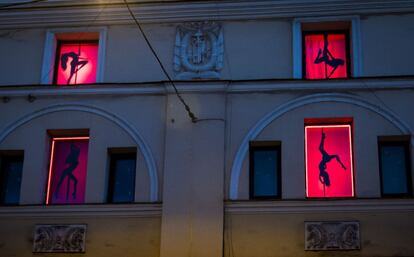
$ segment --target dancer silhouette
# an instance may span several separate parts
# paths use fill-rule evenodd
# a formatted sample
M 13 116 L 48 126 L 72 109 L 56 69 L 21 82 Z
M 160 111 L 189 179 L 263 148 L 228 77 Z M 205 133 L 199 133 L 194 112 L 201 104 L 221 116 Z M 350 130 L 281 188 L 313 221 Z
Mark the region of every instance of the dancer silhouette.
M 322 128 L 322 134 L 321 141 L 319 147 L 319 151 L 320 151 L 322 155 L 322 159 L 319 165 L 319 172 L 320 170 L 319 178 L 320 182 L 325 186 L 325 185 L 329 187 L 331 184 L 328 172 L 326 171 L 327 165 L 327 163 L 331 161 L 332 159 L 336 159 L 345 171 L 346 169 L 345 165 L 341 162 L 341 161 L 338 155 L 331 155 L 326 152 L 324 148 L 324 144 L 326 136 Z
M 328 49 L 328 44 L 329 46 L 328 40 L 328 36 L 326 33 L 324 36 L 324 46 L 323 50 L 319 49 L 318 55 L 314 61 L 314 64 L 325 63 L 325 65 L 331 66 L 333 68 L 329 75 L 327 75 L 327 78 L 330 78 L 338 67 L 344 65 L 344 60 L 337 58 L 334 57 Z M 325 74 L 327 74 L 326 70 L 326 66 L 325 69 Z
M 69 57 L 73 59 L 72 60 L 70 63 L 71 68 L 70 71 L 70 75 L 67 81 L 67 84 L 70 84 L 70 82 L 74 74 L 75 74 L 89 62 L 86 60 L 82 60 L 82 61 L 79 59 L 86 59 L 79 56 L 81 55 L 76 53 L 72 51 L 72 52 L 62 54 L 61 59 L 61 66 L 63 70 L 66 70 L 67 66 L 68 59 Z
M 74 189 L 72 195 L 73 199 L 76 199 L 77 185 L 78 181 L 76 177 L 73 174 L 73 172 L 77 167 L 79 163 L 80 148 L 73 144 L 70 145 L 71 149 L 70 152 L 66 159 L 66 164 L 70 165 L 63 171 L 58 183 L 55 193 L 55 197 L 59 198 L 58 197 L 60 188 L 65 178 L 67 178 L 66 199 L 67 201 L 69 197 L 70 185 L 70 181 L 71 179 L 74 183 Z

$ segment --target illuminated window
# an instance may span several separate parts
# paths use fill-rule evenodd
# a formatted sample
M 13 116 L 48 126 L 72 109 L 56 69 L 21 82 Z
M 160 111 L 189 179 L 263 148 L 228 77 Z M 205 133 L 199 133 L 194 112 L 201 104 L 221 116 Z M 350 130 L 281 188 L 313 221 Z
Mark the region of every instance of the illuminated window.
M 95 83 L 96 79 L 98 62 L 98 41 L 81 41 L 77 42 L 63 41 L 58 41 L 57 51 L 56 52 L 55 75 L 55 83 L 61 85 L 69 85 L 80 84 Z
M 133 202 L 135 193 L 135 180 L 136 158 L 136 150 L 124 150 L 112 149 L 110 152 L 110 165 L 108 191 L 108 202 L 112 203 Z
M 0 154 L 0 204 L 9 205 L 14 205 L 19 204 L 21 183 L 23 164 L 23 151 L 11 151 Z
M 350 73 L 349 58 L 348 35 L 347 31 L 335 32 L 328 31 L 326 32 L 303 32 L 303 48 L 304 58 L 303 63 L 305 78 L 308 79 L 318 79 L 341 78 L 348 78 Z
M 81 28 L 60 28 L 48 30 L 46 34 L 43 56 L 42 70 L 40 79 L 42 84 L 48 84 L 69 85 L 93 83 L 99 83 L 103 82 L 104 63 L 106 47 L 106 34 L 107 28 L 103 27 L 99 28 L 87 28 L 86 31 Z
M 88 149 L 89 137 L 52 137 L 48 179 L 47 188 L 46 204 L 75 204 L 84 203 L 85 199 L 86 177 L 87 171 Z
M 280 181 L 281 167 L 281 147 L 280 142 L 250 142 L 250 198 L 254 199 L 261 198 L 280 198 L 281 194 L 281 185 Z
M 306 196 L 310 198 L 354 197 L 353 176 L 352 143 L 351 125 L 347 124 L 343 125 L 327 125 L 305 125 L 305 150 L 306 172 Z
M 379 139 L 379 153 L 382 195 L 386 197 L 389 196 L 409 196 L 411 193 L 411 183 L 409 147 L 409 140 L 401 140 L 401 138 L 396 138 L 384 137 Z

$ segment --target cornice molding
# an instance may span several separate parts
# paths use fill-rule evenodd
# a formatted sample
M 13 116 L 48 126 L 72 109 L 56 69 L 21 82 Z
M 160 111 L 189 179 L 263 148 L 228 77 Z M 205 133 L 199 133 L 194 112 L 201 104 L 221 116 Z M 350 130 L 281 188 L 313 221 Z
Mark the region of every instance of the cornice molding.
M 160 217 L 162 208 L 160 202 L 155 204 L 118 204 L 82 205 L 70 205 L 48 206 L 20 206 L 0 207 L 0 218 L 13 217 L 46 217 L 50 218 L 61 217 Z
M 182 93 L 259 93 L 304 92 L 310 93 L 323 91 L 332 92 L 365 91 L 376 90 L 414 90 L 414 78 L 382 78 L 368 79 L 334 80 L 321 80 L 317 81 L 295 80 L 263 80 L 241 81 L 201 81 L 175 82 L 178 90 Z M 85 85 L 74 87 L 67 87 L 47 85 L 4 86 L 0 86 L 0 97 L 26 97 L 31 94 L 36 97 L 59 96 L 100 96 L 109 95 L 113 96 L 132 95 L 161 95 L 174 94 L 175 92 L 168 82 L 152 82 L 154 83 L 120 84 L 107 84 Z
M 162 23 L 207 20 L 271 19 L 284 18 L 356 15 L 394 13 L 414 13 L 414 0 L 381 0 L 371 1 L 365 0 L 361 1 L 353 0 L 316 0 L 312 1 L 300 0 L 281 0 L 209 1 L 144 1 L 129 1 L 132 10 L 141 23 Z M 32 5 L 24 5 L 17 8 L 6 8 L 0 11 L 0 29 L 5 29 L 37 27 L 93 26 L 123 24 L 133 24 L 130 16 L 122 1 L 116 0 L 97 1 L 86 0 L 78 1 L 49 1 Z
M 225 214 L 260 214 L 273 213 L 278 214 L 282 213 L 291 214 L 324 213 L 370 213 L 393 212 L 414 212 L 414 199 L 354 199 L 350 200 L 317 200 L 279 201 L 231 201 L 225 203 Z

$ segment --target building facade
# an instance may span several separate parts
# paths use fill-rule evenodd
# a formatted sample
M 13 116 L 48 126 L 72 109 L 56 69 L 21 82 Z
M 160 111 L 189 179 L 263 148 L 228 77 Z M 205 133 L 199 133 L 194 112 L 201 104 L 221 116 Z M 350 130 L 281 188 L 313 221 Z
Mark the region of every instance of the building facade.
M 414 256 L 413 146 L 414 111 L 414 1 L 317 1 L 150 1 L 86 0 L 80 1 L 50 0 L 0 5 L 0 49 L 3 60 L 0 64 L 0 197 L 0 256 L 8 256 L 99 256 L 195 256 L 199 257 L 334 256 Z

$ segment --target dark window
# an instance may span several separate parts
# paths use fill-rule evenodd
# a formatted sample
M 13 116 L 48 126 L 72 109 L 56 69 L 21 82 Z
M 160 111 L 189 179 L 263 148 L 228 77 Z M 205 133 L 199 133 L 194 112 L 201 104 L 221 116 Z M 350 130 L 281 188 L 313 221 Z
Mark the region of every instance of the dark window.
M 136 158 L 136 152 L 128 152 L 124 153 L 110 152 L 110 170 L 109 174 L 108 195 L 108 202 L 112 203 L 133 202 L 135 193 L 135 180 Z
M 383 141 L 379 140 L 379 156 L 380 164 L 381 182 L 382 196 L 409 196 L 411 193 L 411 186 L 409 147 L 408 141 Z
M 252 142 L 250 145 L 250 198 L 280 198 L 281 194 L 280 172 L 281 168 L 281 149 L 280 142 Z
M 80 84 L 95 83 L 98 64 L 98 41 L 58 41 L 56 56 L 55 69 L 54 83 L 61 85 L 69 85 Z
M 303 73 L 306 79 L 318 79 L 341 78 L 345 78 L 349 77 L 350 71 L 349 58 L 350 60 L 348 32 L 346 31 L 334 31 L 312 32 L 307 31 L 303 33 Z
M 15 154 L 11 155 L 5 154 L 6 155 L 1 155 L 0 160 L 1 163 L 0 168 L 1 173 L 0 182 L 0 204 L 10 205 L 19 204 L 21 183 L 23 164 L 23 154 Z

